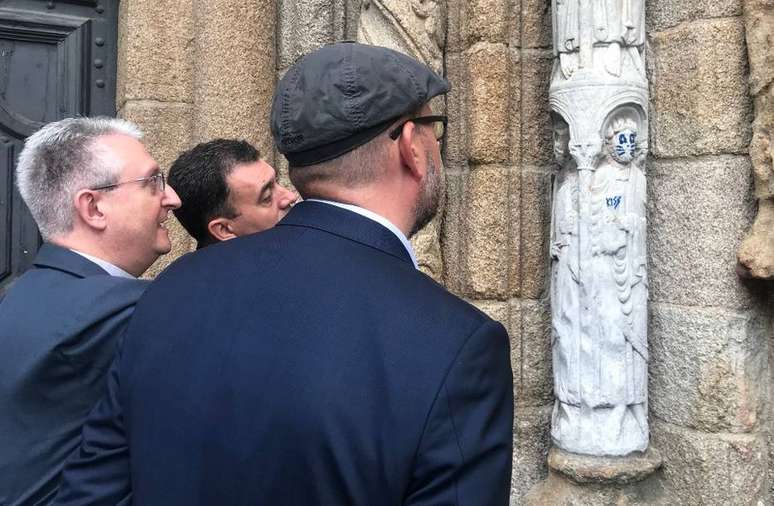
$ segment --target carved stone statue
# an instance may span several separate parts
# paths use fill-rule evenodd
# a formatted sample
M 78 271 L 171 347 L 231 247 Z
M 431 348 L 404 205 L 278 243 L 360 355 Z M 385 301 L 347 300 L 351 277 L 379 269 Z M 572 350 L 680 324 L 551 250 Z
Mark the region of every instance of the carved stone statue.
M 562 71 L 566 77 L 570 77 L 579 67 L 587 66 L 594 47 L 605 48 L 604 67 L 611 75 L 621 76 L 622 57 L 639 58 L 639 52 L 630 50 L 645 44 L 644 0 L 553 0 L 553 18 L 554 52 L 558 55 Z
M 580 454 L 620 456 L 647 449 L 649 437 L 647 414 L 647 334 L 646 185 L 644 169 L 648 143 L 647 136 L 648 87 L 641 53 L 644 42 L 644 0 L 553 0 L 554 41 L 556 58 L 549 94 L 554 116 L 554 150 L 559 168 L 554 180 L 550 244 L 551 275 L 552 341 L 556 401 L 552 421 L 553 444 L 564 450 Z
M 590 185 L 582 188 L 575 163 L 567 158 L 563 140 L 555 150 L 561 168 L 555 177 L 551 235 L 551 283 L 552 332 L 556 403 L 553 416 L 552 435 L 559 446 L 573 452 L 596 455 L 623 455 L 635 450 L 644 451 L 648 443 L 647 400 L 647 320 L 646 225 L 645 221 L 646 181 L 639 164 L 642 159 L 641 146 L 637 145 L 638 125 L 634 120 L 625 117 L 614 120 L 608 128 L 604 156 L 593 172 Z M 581 220 L 581 191 L 587 194 L 589 205 L 588 220 Z M 566 139 L 566 125 L 555 124 L 555 139 Z
M 358 42 L 388 47 L 413 57 L 429 66 L 439 74 L 443 74 L 443 63 L 446 16 L 446 0 L 361 0 L 361 4 L 357 38 Z M 442 210 L 429 224 L 412 238 L 412 244 L 415 250 L 420 269 L 437 280 L 441 280 L 443 268 L 440 241 L 440 219 Z M 444 114 L 445 108 L 442 96 L 432 101 L 431 105 L 435 114 Z

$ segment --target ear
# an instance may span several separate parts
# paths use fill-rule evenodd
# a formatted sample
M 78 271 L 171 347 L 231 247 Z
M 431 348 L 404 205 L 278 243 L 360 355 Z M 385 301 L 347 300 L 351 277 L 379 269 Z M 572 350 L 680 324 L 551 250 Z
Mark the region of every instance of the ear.
M 104 213 L 105 209 L 105 203 L 101 192 L 84 189 L 77 192 L 74 199 L 76 213 L 80 220 L 87 226 L 93 229 L 101 231 L 107 227 L 107 218 Z
M 221 217 L 219 217 L 210 221 L 207 225 L 207 230 L 212 237 L 218 241 L 225 241 L 237 237 L 231 228 L 231 223 L 229 219 Z
M 400 137 L 397 139 L 402 166 L 407 169 L 411 176 L 418 180 L 423 179 L 426 169 L 426 165 L 423 161 L 422 155 L 423 151 L 419 137 L 420 133 L 414 122 L 408 122 L 403 126 Z

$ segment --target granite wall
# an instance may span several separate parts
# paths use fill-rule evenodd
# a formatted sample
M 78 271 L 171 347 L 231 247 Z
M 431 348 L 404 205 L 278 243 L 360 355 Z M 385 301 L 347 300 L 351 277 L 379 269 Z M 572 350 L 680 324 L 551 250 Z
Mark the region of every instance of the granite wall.
M 650 408 L 652 440 L 665 459 L 657 480 L 675 504 L 767 504 L 770 496 L 770 323 L 769 285 L 741 281 L 735 272 L 738 249 L 755 216 L 757 196 L 764 211 L 770 204 L 772 101 L 772 0 L 648 0 L 646 54 L 651 82 L 651 156 L 648 164 L 650 303 Z M 552 160 L 551 127 L 547 95 L 552 62 L 549 1 L 543 0 L 447 0 L 444 4 L 444 70 L 454 87 L 444 103 L 451 122 L 444 148 L 448 201 L 440 225 L 440 254 L 432 262 L 445 285 L 506 324 L 510 333 L 516 404 L 514 468 L 512 502 L 519 505 L 530 488 L 545 479 L 552 397 L 550 334 L 546 279 Z M 267 123 L 271 94 L 278 77 L 301 55 L 331 41 L 356 38 L 361 0 L 122 0 L 118 90 L 120 114 L 142 125 L 152 152 L 166 169 L 180 150 L 215 136 L 241 136 L 259 145 L 266 157 L 284 172 L 284 159 L 272 151 Z M 193 244 L 178 227 L 175 232 L 175 252 L 154 269 L 154 273 Z M 765 217 L 758 229 L 768 234 L 774 219 Z M 434 0 L 405 0 L 423 9 Z M 767 234 L 758 244 L 773 246 Z

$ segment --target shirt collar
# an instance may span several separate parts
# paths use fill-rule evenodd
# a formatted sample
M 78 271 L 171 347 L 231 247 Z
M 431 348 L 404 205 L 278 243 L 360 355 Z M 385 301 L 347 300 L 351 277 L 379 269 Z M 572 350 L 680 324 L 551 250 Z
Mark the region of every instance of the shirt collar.
M 324 203 L 348 210 L 378 223 L 390 230 L 401 242 L 408 253 L 415 268 L 418 268 L 418 263 L 412 246 L 404 234 L 391 222 L 382 216 L 367 209 L 355 205 L 320 199 L 311 198 L 304 201 Z
M 104 260 L 82 252 L 73 249 L 69 249 L 73 252 L 91 261 L 96 264 L 104 270 L 111 276 L 120 277 L 131 279 L 138 279 L 132 275 L 120 268 L 111 263 Z

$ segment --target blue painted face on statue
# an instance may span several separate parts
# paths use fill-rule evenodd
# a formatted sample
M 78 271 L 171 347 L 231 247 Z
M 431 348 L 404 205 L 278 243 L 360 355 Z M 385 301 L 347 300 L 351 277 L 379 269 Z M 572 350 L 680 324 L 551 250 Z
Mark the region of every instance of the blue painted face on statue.
M 636 152 L 636 144 L 637 132 L 631 129 L 625 129 L 615 133 L 612 140 L 611 151 L 611 155 L 613 159 L 620 163 L 628 163 L 633 160 Z

